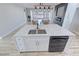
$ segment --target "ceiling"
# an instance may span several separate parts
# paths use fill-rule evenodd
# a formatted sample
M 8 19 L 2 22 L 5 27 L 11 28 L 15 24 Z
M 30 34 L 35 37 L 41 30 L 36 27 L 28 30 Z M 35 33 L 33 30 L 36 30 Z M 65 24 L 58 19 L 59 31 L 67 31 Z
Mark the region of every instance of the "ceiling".
M 19 6 L 20 7 L 29 8 L 33 8 L 41 3 L 16 3 L 15 5 Z M 55 7 L 53 6 L 60 4 L 58 3 L 43 3 L 43 5 L 51 5 L 51 7 Z

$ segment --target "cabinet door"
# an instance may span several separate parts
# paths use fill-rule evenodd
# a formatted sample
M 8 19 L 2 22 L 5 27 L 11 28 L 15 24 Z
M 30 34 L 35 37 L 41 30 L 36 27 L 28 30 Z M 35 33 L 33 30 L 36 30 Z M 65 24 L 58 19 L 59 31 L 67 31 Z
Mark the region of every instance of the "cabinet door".
M 66 44 L 69 37 L 67 36 L 52 36 L 50 37 L 49 50 L 51 52 L 60 52 L 64 50 Z
M 36 40 L 34 37 L 28 37 L 25 39 L 26 51 L 37 51 Z
M 18 50 L 21 51 L 25 51 L 26 49 L 25 45 L 25 41 L 24 38 L 20 37 L 16 37 L 16 45 Z
M 38 51 L 48 51 L 49 45 L 49 37 L 45 36 L 44 38 L 44 36 L 42 37 L 40 36 L 37 42 L 37 45 Z

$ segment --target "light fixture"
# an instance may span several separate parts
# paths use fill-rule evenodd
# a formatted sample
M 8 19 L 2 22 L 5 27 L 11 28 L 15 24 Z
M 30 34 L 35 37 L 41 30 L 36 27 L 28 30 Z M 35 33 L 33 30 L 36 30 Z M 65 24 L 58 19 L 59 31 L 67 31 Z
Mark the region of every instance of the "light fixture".
M 45 6 L 44 9 L 46 9 Z
M 47 8 L 50 9 L 50 6 Z
M 41 7 L 38 8 L 41 9 Z
M 35 9 L 51 9 L 51 5 L 44 5 L 44 3 L 40 3 L 37 5 L 35 5 Z
M 36 9 L 37 9 L 36 5 L 35 8 Z

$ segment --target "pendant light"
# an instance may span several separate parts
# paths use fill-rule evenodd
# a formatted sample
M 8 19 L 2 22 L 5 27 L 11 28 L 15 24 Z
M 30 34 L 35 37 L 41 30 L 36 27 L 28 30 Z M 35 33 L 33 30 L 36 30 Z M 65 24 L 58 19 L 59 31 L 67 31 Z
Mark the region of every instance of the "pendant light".
M 48 6 L 48 9 L 50 9 L 50 6 Z
M 35 8 L 36 9 L 37 9 L 36 5 Z
M 46 9 L 51 9 L 51 6 L 49 5 L 44 5 L 43 3 L 39 3 L 39 5 L 37 5 L 36 4 L 35 9 L 43 9 L 41 8 Z
M 44 9 L 46 9 L 45 6 Z
M 38 8 L 41 9 L 41 7 Z

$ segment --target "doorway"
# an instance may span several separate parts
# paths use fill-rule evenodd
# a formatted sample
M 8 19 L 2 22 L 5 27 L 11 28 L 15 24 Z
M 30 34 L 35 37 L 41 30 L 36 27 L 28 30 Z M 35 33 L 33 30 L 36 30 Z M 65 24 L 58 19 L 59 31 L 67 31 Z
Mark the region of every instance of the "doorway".
M 62 26 L 64 20 L 65 12 L 66 14 L 67 5 L 69 4 L 65 3 L 61 3 L 61 4 L 55 6 L 55 10 L 56 14 L 55 17 L 56 15 L 55 19 L 55 23 L 61 26 Z

